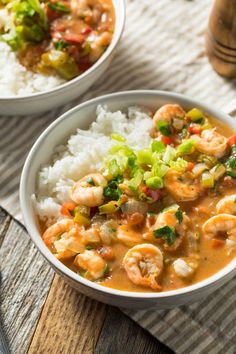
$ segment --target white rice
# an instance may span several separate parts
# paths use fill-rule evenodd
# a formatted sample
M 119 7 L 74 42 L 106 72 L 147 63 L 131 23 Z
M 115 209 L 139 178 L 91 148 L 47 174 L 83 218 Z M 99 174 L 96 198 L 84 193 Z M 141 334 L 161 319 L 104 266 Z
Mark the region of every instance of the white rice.
M 126 140 L 126 144 L 136 150 L 142 149 L 149 146 L 151 142 L 150 133 L 152 126 L 152 121 L 147 111 L 141 109 L 137 107 L 129 107 L 127 115 L 119 111 L 115 112 L 108 111 L 106 107 L 98 106 L 97 111 L 97 119 L 90 127 L 90 129 L 86 131 L 78 129 L 76 134 L 70 137 L 66 146 L 61 146 L 56 149 L 57 151 L 53 157 L 51 164 L 43 167 L 39 173 L 36 203 L 36 207 L 37 213 L 42 221 L 46 221 L 48 225 L 56 220 L 59 216 L 60 206 L 63 202 L 70 201 L 70 190 L 74 183 L 87 174 L 101 169 L 104 158 L 113 144 L 117 144 L 117 141 L 111 139 L 111 134 L 116 133 L 121 134 Z
M 49 90 L 55 87 L 60 85 L 66 81 L 58 76 L 49 75 L 50 76 L 37 73 L 33 73 L 29 71 L 23 66 L 19 62 L 14 51 L 4 42 L 0 42 L 0 96 L 3 97 L 21 96 L 27 95 L 32 93 L 36 93 Z M 11 19 L 6 9 L 2 9 L 0 12 L 0 29 L 4 27 L 9 30 L 11 26 Z

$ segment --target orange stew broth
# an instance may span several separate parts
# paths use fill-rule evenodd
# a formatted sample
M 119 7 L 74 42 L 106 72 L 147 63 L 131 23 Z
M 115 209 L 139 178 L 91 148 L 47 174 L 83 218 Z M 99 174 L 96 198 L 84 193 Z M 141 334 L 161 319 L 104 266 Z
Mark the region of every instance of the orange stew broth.
M 235 250 L 229 253 L 227 247 L 224 245 L 217 247 L 213 247 L 211 240 L 205 238 L 201 230 L 203 223 L 211 217 L 217 214 L 215 208 L 218 201 L 222 198 L 236 193 L 236 185 L 233 183 L 231 187 L 222 186 L 216 195 L 209 195 L 203 196 L 195 201 L 189 202 L 178 202 L 182 211 L 186 212 L 191 221 L 190 231 L 199 233 L 199 265 L 193 276 L 188 279 L 183 279 L 173 274 L 171 262 L 180 257 L 184 257 L 188 255 L 188 246 L 185 239 L 176 251 L 168 252 L 162 248 L 160 241 L 156 240 L 153 242 L 144 240 L 139 243 L 152 243 L 157 246 L 163 251 L 164 259 L 164 267 L 161 275 L 158 281 L 163 291 L 173 290 L 194 284 L 211 276 L 226 266 L 236 255 Z M 115 242 L 111 245 L 115 254 L 115 260 L 109 263 L 110 272 L 102 279 L 96 281 L 104 286 L 121 290 L 144 292 L 156 292 L 150 288 L 137 285 L 130 281 L 122 265 L 123 257 L 130 248 L 119 242 Z M 208 118 L 209 122 L 218 129 L 216 130 L 226 137 L 230 137 L 234 133 L 232 129 L 224 124 L 212 118 Z M 74 257 L 68 260 L 61 260 L 65 265 L 75 272 L 80 274 L 79 270 L 74 264 Z M 137 232 L 143 233 L 146 229 L 138 226 L 132 228 Z M 163 205 L 160 207 L 152 207 L 153 211 L 163 210 Z M 41 223 L 41 229 L 45 232 L 46 226 Z

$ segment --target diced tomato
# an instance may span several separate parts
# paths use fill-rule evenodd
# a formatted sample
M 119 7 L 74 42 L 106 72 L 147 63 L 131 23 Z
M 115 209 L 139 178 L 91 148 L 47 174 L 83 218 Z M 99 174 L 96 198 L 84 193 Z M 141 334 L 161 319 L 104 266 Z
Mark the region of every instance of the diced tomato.
M 235 145 L 236 145 L 236 134 L 235 134 L 228 139 L 228 143 L 230 146 Z
M 195 165 L 193 162 L 188 162 L 187 169 L 187 171 L 192 171 Z
M 169 145 L 173 143 L 173 141 L 174 143 L 173 138 L 162 135 L 161 137 L 161 141 L 166 145 Z
M 222 247 L 225 243 L 225 241 L 220 239 L 213 238 L 212 241 L 212 246 L 215 248 Z
M 85 35 L 91 33 L 92 32 L 92 28 L 90 27 L 86 27 L 81 30 L 81 34 Z
M 66 202 L 62 204 L 60 211 L 62 215 L 69 217 L 73 217 L 70 212 L 73 212 L 76 206 L 76 204 L 72 202 Z
M 71 33 L 69 34 L 65 33 L 67 34 L 63 34 L 63 38 L 66 42 L 74 44 L 82 44 L 84 42 L 85 38 L 85 36 L 81 34 Z
M 200 135 L 201 133 L 201 129 L 195 126 L 191 126 L 191 124 L 188 129 L 189 133 L 191 134 L 195 134 Z

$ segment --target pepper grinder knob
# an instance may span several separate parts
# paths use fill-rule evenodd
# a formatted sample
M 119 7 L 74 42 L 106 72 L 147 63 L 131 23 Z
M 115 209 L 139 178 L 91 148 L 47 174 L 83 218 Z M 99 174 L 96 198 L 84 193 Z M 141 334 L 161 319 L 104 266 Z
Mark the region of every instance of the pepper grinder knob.
M 208 28 L 206 35 L 206 52 L 208 56 L 209 60 L 213 67 L 216 72 L 221 75 L 229 78 L 236 77 L 236 0 L 215 0 L 209 21 Z

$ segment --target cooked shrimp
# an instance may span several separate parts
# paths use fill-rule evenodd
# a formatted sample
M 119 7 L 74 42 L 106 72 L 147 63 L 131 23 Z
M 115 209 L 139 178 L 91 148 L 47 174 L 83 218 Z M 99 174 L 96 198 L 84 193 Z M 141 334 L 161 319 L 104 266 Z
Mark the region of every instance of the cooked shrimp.
M 189 226 L 190 221 L 188 217 L 188 216 L 183 213 L 182 216 L 183 218 L 181 222 L 180 221 L 176 216 L 176 211 L 178 210 L 172 209 L 172 210 L 164 211 L 159 214 L 155 223 L 152 227 L 152 230 L 157 230 L 167 226 L 174 230 L 176 233 L 176 237 L 174 242 L 171 246 L 170 244 L 169 246 L 167 242 L 164 243 L 164 248 L 169 251 L 175 251 L 181 244 L 184 238 L 185 238 L 186 232 Z
M 158 109 L 154 115 L 153 120 L 153 124 L 155 129 L 157 126 L 157 122 L 162 121 L 164 121 L 171 125 L 177 120 L 177 121 L 181 120 L 183 124 L 174 124 L 174 126 L 179 128 L 176 130 L 181 130 L 184 124 L 184 118 L 186 114 L 185 112 L 179 105 L 175 104 L 167 104 Z
M 88 206 L 89 207 L 93 207 L 98 206 L 102 204 L 104 199 L 103 194 L 103 189 L 107 184 L 107 182 L 103 175 L 99 173 L 93 173 L 95 174 L 90 174 L 85 176 L 77 182 L 75 184 L 72 189 L 71 193 L 71 197 L 73 201 L 80 205 Z
M 195 146 L 197 150 L 203 153 L 219 158 L 221 157 L 226 153 L 228 146 L 227 142 L 228 142 L 227 138 L 216 132 L 214 128 L 209 130 L 203 130 L 200 137 L 196 136 L 196 142 Z
M 106 267 L 106 263 L 105 261 L 96 251 L 92 250 L 86 250 L 86 251 L 76 256 L 74 263 L 77 266 L 89 272 L 89 273 L 94 280 L 101 278 L 104 275 Z
M 222 236 L 222 234 L 224 234 L 226 239 L 232 240 L 235 239 L 236 235 L 236 216 L 235 216 L 228 214 L 219 214 L 210 218 L 203 224 L 202 228 L 203 234 L 204 232 L 205 237 L 210 239 L 215 238 L 219 235 Z
M 200 183 L 197 179 L 193 179 L 190 172 L 188 172 L 182 173 L 172 169 L 170 169 L 165 176 L 164 180 L 165 186 L 168 191 L 176 201 L 191 201 L 196 199 L 201 195 L 202 189 L 200 185 Z
M 157 281 L 157 279 L 161 273 L 163 269 L 163 257 L 162 253 L 159 248 L 151 244 L 141 244 L 135 246 L 128 251 L 125 256 L 123 260 L 123 265 L 126 271 L 128 277 L 134 284 L 149 287 L 155 290 L 160 290 L 160 286 Z
M 236 213 L 236 194 L 222 198 L 218 203 L 217 202 L 216 209 L 217 213 L 223 213 L 235 215 Z
M 57 258 L 63 259 L 64 258 L 69 258 L 75 255 L 80 252 L 84 251 L 85 247 L 80 236 L 80 229 L 78 225 L 73 220 L 69 219 L 62 219 L 57 222 L 48 228 L 44 233 L 42 237 L 46 245 L 51 248 L 54 253 L 56 253 Z
M 128 225 L 123 225 L 118 227 L 117 232 L 117 239 L 126 245 L 130 247 L 131 247 L 138 244 L 142 241 L 142 234 L 134 229 L 133 227 L 127 224 Z
M 100 236 L 99 227 L 97 225 L 93 225 L 93 226 L 85 230 L 86 229 L 81 229 L 80 234 L 83 240 L 84 244 L 97 243 L 99 243 L 101 240 Z

